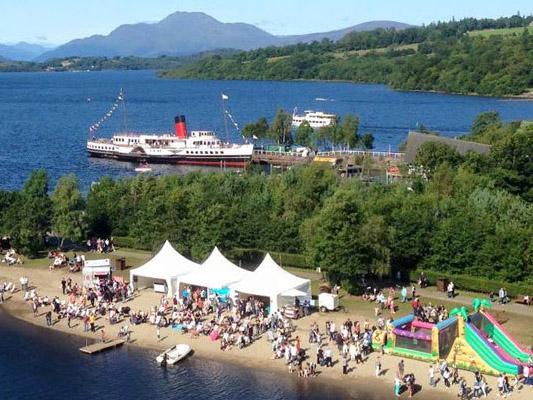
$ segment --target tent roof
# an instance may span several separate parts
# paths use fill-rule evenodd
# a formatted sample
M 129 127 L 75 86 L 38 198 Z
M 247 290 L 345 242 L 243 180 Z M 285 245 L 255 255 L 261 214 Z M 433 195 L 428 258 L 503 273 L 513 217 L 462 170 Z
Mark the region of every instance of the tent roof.
M 286 271 L 275 262 L 268 253 L 262 262 L 253 273 L 244 279 L 230 286 L 235 290 L 244 293 L 262 296 L 276 296 L 280 294 L 289 295 L 285 293 L 296 293 L 301 291 L 294 291 L 291 289 L 296 289 L 306 284 L 310 284 L 310 280 L 298 277 Z
M 180 277 L 180 281 L 188 284 L 210 288 L 220 288 L 225 287 L 232 283 L 237 282 L 252 273 L 237 266 L 230 261 L 215 247 L 209 256 L 198 269 L 184 276 Z
M 183 256 L 173 248 L 168 239 L 157 254 L 151 259 L 143 265 L 131 271 L 131 275 L 139 276 L 157 279 L 166 279 L 186 274 L 194 270 L 199 268 L 199 265 Z

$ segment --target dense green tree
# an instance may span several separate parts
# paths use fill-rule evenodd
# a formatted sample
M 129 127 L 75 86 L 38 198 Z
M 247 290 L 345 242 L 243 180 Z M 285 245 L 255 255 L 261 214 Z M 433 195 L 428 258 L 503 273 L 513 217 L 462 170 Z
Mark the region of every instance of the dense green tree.
M 69 239 L 73 241 L 78 242 L 85 238 L 87 230 L 87 224 L 84 211 L 85 203 L 80 191 L 78 181 L 74 174 L 70 174 L 60 178 L 53 193 L 51 198 L 53 215 L 52 220 L 52 230 L 61 237 L 61 242 L 60 247 L 62 247 L 65 239 Z
M 298 144 L 310 147 L 314 147 L 316 145 L 314 129 L 310 126 L 309 122 L 305 121 L 300 124 L 300 125 L 296 131 L 294 142 Z
M 258 121 L 254 123 L 250 123 L 245 125 L 242 131 L 242 135 L 247 138 L 257 137 L 258 138 L 265 138 L 268 136 L 269 128 L 268 122 L 265 117 L 261 117 Z
M 321 266 L 332 280 L 337 282 L 354 280 L 357 276 L 373 272 L 381 272 L 389 268 L 389 254 L 386 244 L 386 227 L 382 220 L 376 216 L 368 219 L 358 201 L 356 191 L 350 187 L 340 188 L 329 200 L 328 198 L 319 214 L 304 223 L 302 230 L 302 235 L 310 261 L 315 265 Z
M 490 112 L 485 112 L 478 115 L 474 120 L 471 130 L 471 135 L 475 136 L 483 134 L 489 127 L 493 126 L 500 127 L 501 125 L 501 119 L 499 113 L 492 111 L 488 111 Z
M 360 141 L 362 149 L 369 150 L 374 148 L 374 136 L 370 133 L 366 133 L 362 135 Z
M 36 170 L 30 175 L 23 188 L 17 202 L 13 204 L 13 210 L 9 227 L 15 248 L 23 254 L 31 256 L 37 255 L 39 251 L 45 248 L 45 238 L 50 229 L 51 216 L 52 212 L 51 204 L 48 194 L 49 177 L 44 170 Z
M 437 142 L 425 142 L 420 147 L 417 152 L 415 160 L 415 164 L 419 165 L 426 169 L 430 173 L 434 172 L 440 164 L 447 163 L 452 166 L 457 166 L 462 160 L 462 158 L 458 152 L 453 148 L 446 144 Z
M 347 149 L 351 149 L 355 148 L 361 144 L 360 140 L 362 140 L 358 134 L 359 124 L 359 117 L 348 114 L 342 119 L 342 125 L 339 127 L 340 131 L 339 138 L 344 144 Z
M 291 131 L 292 115 L 286 112 L 282 109 L 278 109 L 275 116 L 270 128 L 270 136 L 276 143 L 281 144 L 289 144 L 292 142 Z

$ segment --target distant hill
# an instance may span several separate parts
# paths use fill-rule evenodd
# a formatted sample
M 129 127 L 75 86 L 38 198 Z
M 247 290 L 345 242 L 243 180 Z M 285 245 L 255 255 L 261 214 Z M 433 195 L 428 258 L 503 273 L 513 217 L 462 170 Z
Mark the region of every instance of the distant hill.
M 276 37 L 252 25 L 241 23 L 223 23 L 203 13 L 195 12 L 177 12 L 156 23 L 140 23 L 120 26 L 107 36 L 97 35 L 84 39 L 76 39 L 42 55 L 40 60 L 73 56 L 128 56 L 155 57 L 161 55 L 176 55 L 180 56 L 218 49 L 229 48 L 245 50 L 274 44 L 278 41 Z
M 177 12 L 156 23 L 142 23 L 123 25 L 118 27 L 108 35 L 96 35 L 83 39 L 76 39 L 41 55 L 37 60 L 42 61 L 49 59 L 76 56 L 125 56 L 156 57 L 161 55 L 178 56 L 190 55 L 202 52 L 223 49 L 248 50 L 273 45 L 282 45 L 323 39 L 327 37 L 333 40 L 338 40 L 347 33 L 356 30 L 369 30 L 381 27 L 386 28 L 391 27 L 404 28 L 409 25 L 391 21 L 375 21 L 336 31 L 303 35 L 283 36 L 275 36 L 253 25 L 244 23 L 223 23 L 206 14 L 199 12 Z
M 352 32 L 369 31 L 381 28 L 384 29 L 405 29 L 413 26 L 411 25 L 394 21 L 370 21 L 346 28 L 333 31 L 300 35 L 280 36 L 279 38 L 283 45 L 284 44 L 309 43 L 315 41 L 319 41 L 325 38 L 335 41 L 339 40 L 347 34 Z
M 21 42 L 13 45 L 0 44 L 0 57 L 11 60 L 16 61 L 31 61 L 42 54 L 50 50 L 50 47 L 46 47 L 38 44 L 32 44 L 24 42 Z

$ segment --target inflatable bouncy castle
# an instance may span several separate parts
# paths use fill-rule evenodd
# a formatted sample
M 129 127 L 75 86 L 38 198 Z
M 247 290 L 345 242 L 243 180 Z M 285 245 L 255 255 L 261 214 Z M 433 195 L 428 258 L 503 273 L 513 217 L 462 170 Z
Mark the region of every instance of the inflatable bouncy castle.
M 375 330 L 373 338 L 373 346 L 375 350 L 382 349 L 386 353 L 419 360 L 433 362 L 444 359 L 462 369 L 474 371 L 478 370 L 484 373 L 495 375 L 502 373 L 509 375 L 518 375 L 522 373 L 522 369 L 532 355 L 531 351 L 520 345 L 484 308 L 489 307 L 491 302 L 476 299 L 473 301 L 474 311 L 471 315 L 465 307 L 450 311 L 450 318 L 436 324 L 419 321 L 411 314 L 394 321 L 384 330 Z

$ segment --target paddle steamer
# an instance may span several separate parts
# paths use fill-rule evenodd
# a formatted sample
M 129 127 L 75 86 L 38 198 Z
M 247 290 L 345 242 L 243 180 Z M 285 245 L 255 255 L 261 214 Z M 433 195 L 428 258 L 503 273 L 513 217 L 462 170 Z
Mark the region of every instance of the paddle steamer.
M 181 115 L 175 117 L 175 134 L 121 133 L 113 135 L 111 139 L 107 138 L 98 138 L 93 134 L 106 119 L 101 120 L 89 129 L 90 137 L 87 142 L 87 149 L 89 156 L 113 159 L 117 160 L 138 162 L 143 161 L 151 163 L 165 163 L 193 165 L 233 167 L 243 168 L 251 161 L 253 150 L 253 144 L 238 144 L 220 140 L 213 131 L 193 131 L 188 134 L 185 117 Z M 116 102 L 111 111 L 107 115 L 108 117 L 117 106 Z M 117 100 L 123 101 L 122 91 Z

